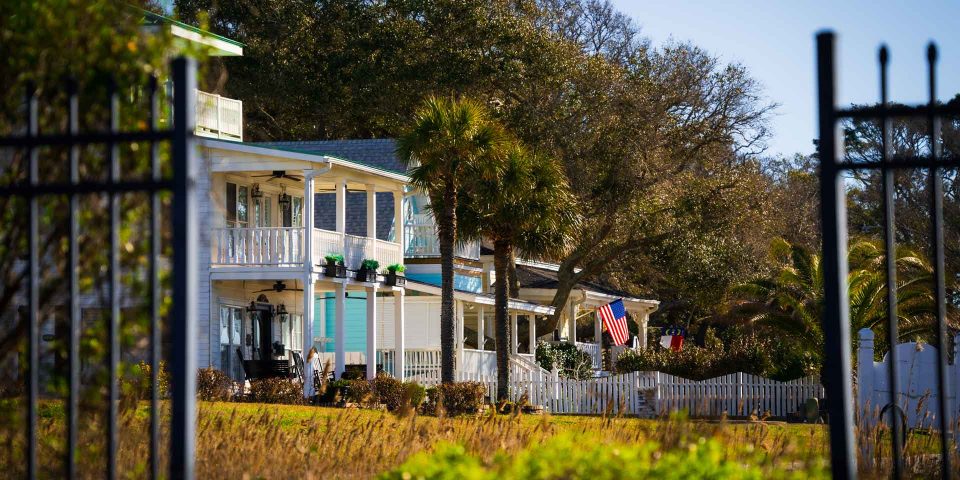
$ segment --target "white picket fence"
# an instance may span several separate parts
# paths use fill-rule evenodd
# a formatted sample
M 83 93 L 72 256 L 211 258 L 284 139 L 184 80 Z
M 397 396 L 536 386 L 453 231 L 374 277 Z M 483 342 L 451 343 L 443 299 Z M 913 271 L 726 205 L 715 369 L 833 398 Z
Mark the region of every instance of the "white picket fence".
M 816 377 L 810 376 L 790 381 L 782 382 L 744 373 L 737 373 L 700 381 L 690 380 L 658 372 L 653 372 L 652 384 L 655 393 L 654 400 L 658 415 L 674 411 L 685 410 L 693 416 L 713 417 L 725 414 L 733 416 L 764 415 L 783 417 L 799 411 L 808 398 L 823 398 L 824 392 Z
M 786 417 L 801 410 L 807 399 L 824 397 L 823 389 L 814 376 L 783 382 L 743 373 L 731 374 L 701 381 L 690 380 L 657 372 L 634 372 L 626 374 L 580 380 L 559 378 L 554 372 L 537 379 L 529 378 L 510 381 L 510 399 L 516 401 L 524 397 L 530 404 L 542 406 L 546 411 L 557 414 L 620 414 L 646 416 L 657 416 L 683 410 L 696 417 L 744 416 L 754 415 L 761 416 Z M 495 401 L 497 381 L 495 376 L 458 372 L 458 381 L 475 381 L 483 383 L 487 389 L 487 401 Z M 435 385 L 439 380 L 429 379 L 426 384 Z

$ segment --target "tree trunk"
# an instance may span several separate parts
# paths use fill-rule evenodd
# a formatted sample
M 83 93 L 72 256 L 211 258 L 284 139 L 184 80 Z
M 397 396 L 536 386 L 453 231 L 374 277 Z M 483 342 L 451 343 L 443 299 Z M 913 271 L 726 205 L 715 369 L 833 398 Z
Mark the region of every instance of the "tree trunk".
M 509 390 L 509 367 L 511 332 L 511 323 L 508 317 L 508 286 L 506 281 L 497 281 L 495 285 L 495 322 L 496 344 L 497 384 L 497 395 L 498 401 L 508 400 Z M 503 241 L 494 241 L 494 262 L 497 279 L 506 279 L 508 274 L 508 267 L 512 251 L 512 245 Z
M 456 225 L 455 203 L 456 199 L 456 188 L 448 183 L 445 189 L 441 212 L 437 225 L 440 254 L 441 274 L 441 382 L 450 383 L 455 381 L 455 324 L 457 320 L 454 316 L 454 270 L 453 266 Z

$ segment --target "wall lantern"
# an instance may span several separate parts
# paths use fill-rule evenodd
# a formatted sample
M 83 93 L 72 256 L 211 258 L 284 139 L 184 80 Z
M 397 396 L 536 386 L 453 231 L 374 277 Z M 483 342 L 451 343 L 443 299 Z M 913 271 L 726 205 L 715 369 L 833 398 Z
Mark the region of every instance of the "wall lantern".
M 291 196 L 287 194 L 285 186 L 282 187 L 282 192 L 280 196 L 278 202 L 281 209 L 289 208 L 291 201 Z
M 251 197 L 254 198 L 262 198 L 263 194 L 258 183 L 254 183 L 252 187 Z
M 286 309 L 284 304 L 280 303 L 277 308 L 276 313 L 276 314 L 280 322 L 285 322 L 288 318 L 289 315 Z

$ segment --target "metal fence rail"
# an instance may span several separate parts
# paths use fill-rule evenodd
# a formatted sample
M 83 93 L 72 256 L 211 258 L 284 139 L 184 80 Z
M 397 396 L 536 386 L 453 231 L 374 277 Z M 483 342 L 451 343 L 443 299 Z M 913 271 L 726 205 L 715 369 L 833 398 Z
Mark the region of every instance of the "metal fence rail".
M 937 99 L 936 86 L 937 47 L 931 43 L 927 49 L 929 101 L 925 106 L 890 106 L 888 98 L 887 68 L 889 56 L 886 46 L 879 49 L 880 85 L 880 104 L 871 107 L 838 108 L 836 95 L 835 38 L 833 32 L 822 32 L 816 37 L 818 80 L 819 135 L 818 151 L 820 159 L 821 210 L 823 236 L 823 269 L 825 294 L 824 317 L 826 386 L 830 419 L 831 459 L 834 479 L 855 478 L 857 470 L 853 425 L 849 309 L 847 285 L 847 225 L 844 175 L 846 171 L 876 169 L 883 175 L 884 238 L 886 255 L 887 321 L 890 346 L 899 343 L 897 318 L 894 214 L 894 170 L 922 168 L 929 170 L 932 252 L 935 288 L 937 337 L 940 345 L 936 372 L 941 400 L 949 397 L 950 387 L 947 372 L 947 339 L 944 264 L 942 169 L 960 167 L 960 159 L 941 155 L 940 117 L 960 115 L 960 106 L 940 104 Z M 882 143 L 882 160 L 875 162 L 851 162 L 842 160 L 842 142 L 838 140 L 839 122 L 845 119 L 877 118 L 881 123 Z M 892 118 L 924 118 L 929 123 L 928 138 L 930 149 L 928 156 L 904 157 L 893 155 L 891 142 Z M 950 452 L 952 420 L 946 401 L 939 401 L 940 458 L 943 478 L 949 478 L 952 471 Z M 903 474 L 903 451 L 901 426 L 892 407 L 890 411 L 893 476 L 899 479 Z M 896 349 L 891 349 L 888 375 L 891 388 L 890 405 L 897 405 L 898 386 Z
M 68 371 L 66 474 L 70 479 L 77 476 L 78 417 L 79 413 L 81 312 L 79 306 L 79 274 L 80 196 L 92 194 L 108 194 L 110 229 L 108 278 L 109 282 L 108 367 L 110 376 L 107 436 L 107 476 L 115 479 L 118 440 L 117 409 L 119 400 L 118 367 L 120 356 L 120 267 L 119 262 L 120 194 L 128 192 L 150 193 L 150 246 L 149 275 L 150 301 L 149 356 L 151 368 L 150 467 L 153 478 L 159 478 L 160 425 L 159 406 L 160 322 L 161 287 L 159 282 L 160 232 L 160 192 L 172 192 L 172 306 L 169 313 L 169 328 L 172 333 L 171 369 L 170 478 L 193 478 L 194 455 L 196 342 L 196 246 L 194 133 L 196 66 L 194 60 L 179 58 L 172 61 L 173 105 L 174 118 L 172 129 L 158 129 L 160 106 L 157 80 L 152 80 L 147 90 L 150 101 L 148 130 L 124 132 L 119 130 L 119 94 L 115 85 L 108 88 L 109 131 L 80 133 L 78 87 L 74 84 L 67 84 L 67 132 L 40 135 L 38 102 L 34 87 L 27 90 L 26 135 L 0 137 L 0 148 L 21 149 L 28 161 L 28 181 L 0 185 L 0 196 L 23 198 L 29 202 L 28 312 L 27 381 L 27 473 L 30 479 L 37 477 L 37 411 L 39 396 L 39 284 L 40 272 L 38 199 L 49 196 L 65 196 L 69 198 L 68 254 L 67 259 L 69 300 Z M 151 177 L 147 179 L 126 180 L 121 177 L 119 154 L 121 144 L 150 142 Z M 69 182 L 40 183 L 38 150 L 51 146 L 69 147 Z M 80 179 L 80 147 L 91 144 L 104 145 L 107 151 L 108 181 L 89 181 Z M 159 147 L 164 141 L 171 144 L 172 177 L 162 177 Z

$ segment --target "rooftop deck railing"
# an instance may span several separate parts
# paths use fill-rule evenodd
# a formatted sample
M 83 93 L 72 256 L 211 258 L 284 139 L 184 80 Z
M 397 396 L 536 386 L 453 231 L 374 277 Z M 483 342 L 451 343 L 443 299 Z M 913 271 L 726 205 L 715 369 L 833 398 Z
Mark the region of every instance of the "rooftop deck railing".
M 196 115 L 196 134 L 200 136 L 221 139 L 239 141 L 243 141 L 243 108 L 242 101 L 223 97 L 197 90 Z

